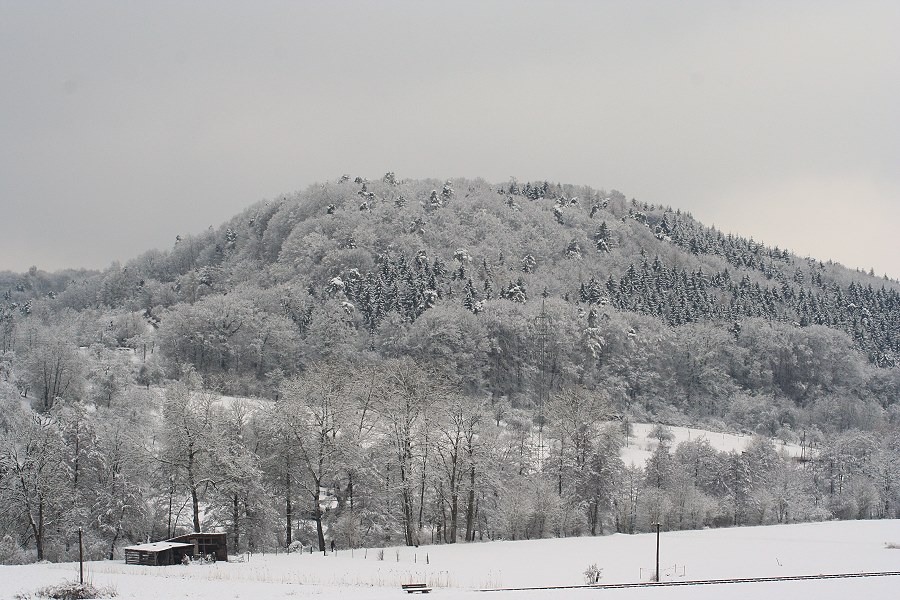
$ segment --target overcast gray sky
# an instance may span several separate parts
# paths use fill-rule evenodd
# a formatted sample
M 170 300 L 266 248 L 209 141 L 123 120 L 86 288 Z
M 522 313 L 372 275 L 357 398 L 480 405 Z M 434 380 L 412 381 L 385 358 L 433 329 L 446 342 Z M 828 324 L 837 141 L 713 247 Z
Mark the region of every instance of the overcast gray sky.
M 541 179 L 621 190 L 625 195 L 690 211 L 704 223 L 817 258 L 900 277 L 900 247 L 895 234 L 900 215 L 900 2 L 739 2 L 641 1 L 603 2 L 225 2 L 33 2 L 0 0 L 0 269 L 104 267 L 154 247 L 170 248 L 176 235 L 216 226 L 249 204 L 347 173 L 375 178 L 392 169 L 400 177 L 482 177 L 491 181 Z

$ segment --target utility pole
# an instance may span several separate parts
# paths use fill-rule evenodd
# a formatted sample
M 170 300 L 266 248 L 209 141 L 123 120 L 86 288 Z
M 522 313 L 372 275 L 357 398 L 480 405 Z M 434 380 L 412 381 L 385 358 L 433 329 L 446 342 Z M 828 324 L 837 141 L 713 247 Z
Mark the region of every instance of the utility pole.
M 83 530 L 80 526 L 78 531 L 79 547 L 79 583 L 83 585 L 83 545 L 82 538 L 83 534 Z
M 660 538 L 660 528 L 661 524 L 658 522 L 653 524 L 656 528 L 656 560 L 655 581 L 660 582 L 659 558 Z

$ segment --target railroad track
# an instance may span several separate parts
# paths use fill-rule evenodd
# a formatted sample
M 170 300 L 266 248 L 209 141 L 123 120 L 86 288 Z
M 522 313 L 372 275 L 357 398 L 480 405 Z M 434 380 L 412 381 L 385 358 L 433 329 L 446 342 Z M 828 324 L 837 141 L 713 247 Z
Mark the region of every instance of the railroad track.
M 504 588 L 481 589 L 476 591 L 483 592 L 522 591 L 539 590 L 574 589 L 616 589 L 708 585 L 773 582 L 862 578 L 900 576 L 900 571 L 892 572 L 872 572 L 788 576 L 768 577 L 760 577 L 696 580 L 602 584 L 585 584 L 581 585 Z

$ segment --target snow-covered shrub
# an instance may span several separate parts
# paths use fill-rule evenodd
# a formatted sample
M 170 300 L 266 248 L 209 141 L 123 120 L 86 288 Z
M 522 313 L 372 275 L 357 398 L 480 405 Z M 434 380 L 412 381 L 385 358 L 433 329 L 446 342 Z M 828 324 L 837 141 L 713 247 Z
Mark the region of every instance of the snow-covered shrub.
M 102 598 L 112 598 L 117 596 L 117 592 L 114 588 L 108 587 L 98 588 L 89 583 L 80 583 L 72 581 L 42 588 L 35 593 L 36 597 L 41 598 L 49 598 L 57 600 L 76 600 Z
M 589 584 L 593 584 L 598 583 L 602 576 L 602 568 L 599 568 L 596 563 L 592 564 L 584 571 L 585 583 Z
M 28 553 L 18 545 L 17 541 L 12 536 L 7 534 L 0 541 L 0 564 L 9 565 L 14 565 L 25 564 L 31 562 Z

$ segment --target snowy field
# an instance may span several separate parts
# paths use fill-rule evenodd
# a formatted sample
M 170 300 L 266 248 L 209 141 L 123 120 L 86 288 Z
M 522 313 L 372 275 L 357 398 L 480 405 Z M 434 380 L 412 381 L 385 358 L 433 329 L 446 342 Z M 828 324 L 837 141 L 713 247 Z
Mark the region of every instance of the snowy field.
M 900 577 L 791 582 L 780 582 L 610 590 L 580 589 L 501 592 L 478 592 L 481 588 L 583 585 L 583 572 L 593 562 L 604 570 L 600 583 L 639 582 L 650 578 L 654 564 L 655 534 L 615 535 L 602 537 L 478 543 L 410 548 L 385 548 L 380 561 L 378 549 L 342 551 L 332 554 L 253 555 L 249 561 L 188 566 L 146 567 L 127 565 L 120 561 L 88 563 L 87 574 L 94 585 L 114 587 L 120 598 L 146 600 L 163 598 L 222 599 L 257 599 L 349 598 L 370 600 L 410 597 L 399 588 L 402 582 L 426 582 L 435 589 L 429 597 L 498 600 L 506 598 L 613 598 L 617 600 L 657 599 L 730 599 L 814 597 L 818 600 L 897 598 L 900 594 Z M 900 520 L 839 522 L 662 533 L 661 540 L 662 580 L 756 577 L 887 571 L 900 571 L 900 549 L 889 549 L 888 544 L 900 546 Z M 77 576 L 77 563 L 0 567 L 0 598 L 6 600 Z
M 727 452 L 734 451 L 739 452 L 745 450 L 752 440 L 754 436 L 712 432 L 701 429 L 673 426 L 667 427 L 673 438 L 669 444 L 674 450 L 681 442 L 706 439 L 715 450 Z M 656 425 L 645 423 L 633 423 L 632 428 L 632 433 L 628 438 L 626 447 L 622 451 L 622 459 L 628 465 L 644 466 L 658 443 L 656 439 L 649 437 Z M 796 444 L 786 444 L 779 440 L 773 440 L 776 450 L 781 454 L 792 457 L 801 457 L 801 447 Z

